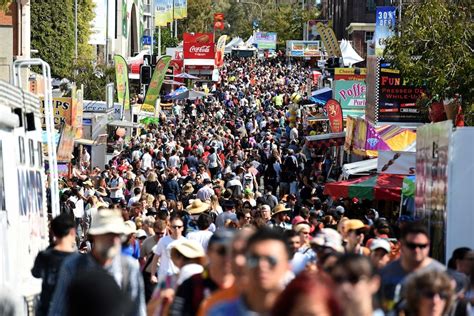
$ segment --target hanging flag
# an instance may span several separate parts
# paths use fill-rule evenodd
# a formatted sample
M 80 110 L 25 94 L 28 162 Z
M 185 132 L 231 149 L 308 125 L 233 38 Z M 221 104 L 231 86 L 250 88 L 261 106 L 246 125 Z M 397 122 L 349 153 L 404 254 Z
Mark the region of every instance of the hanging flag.
M 183 11 L 182 8 L 182 1 L 180 0 L 174 0 L 174 18 L 176 19 L 180 19 L 184 18 L 182 16 Z
M 171 56 L 164 55 L 157 61 L 155 69 L 146 95 L 145 100 L 141 108 L 141 111 L 149 112 L 154 113 L 155 111 L 155 103 L 158 98 L 165 75 L 171 60 Z
M 183 18 L 187 18 L 187 0 L 183 0 Z
M 216 47 L 215 58 L 215 66 L 219 68 L 223 66 L 224 62 L 224 53 L 227 36 L 228 35 L 223 35 L 219 37 Z
M 168 20 L 167 4 L 167 0 L 156 0 L 155 3 L 155 26 L 167 26 Z
M 326 104 L 326 108 L 327 114 L 331 128 L 331 132 L 336 133 L 342 132 L 343 130 L 343 118 L 342 109 L 340 104 L 337 100 L 331 99 L 329 99 Z
M 124 106 L 122 107 L 126 110 L 130 109 L 129 85 L 128 80 L 128 67 L 126 62 L 124 58 L 120 55 L 115 55 L 114 58 L 116 77 L 116 82 L 118 102 Z
M 174 0 L 167 0 L 167 21 L 168 23 L 172 23 L 174 20 Z

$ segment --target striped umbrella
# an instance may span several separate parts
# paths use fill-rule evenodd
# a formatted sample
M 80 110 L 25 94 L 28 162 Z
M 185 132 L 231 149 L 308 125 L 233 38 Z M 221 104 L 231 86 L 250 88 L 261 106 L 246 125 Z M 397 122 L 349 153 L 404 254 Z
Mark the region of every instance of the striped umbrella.
M 376 175 L 363 177 L 351 180 L 329 183 L 325 184 L 324 194 L 329 195 L 336 199 L 341 198 L 353 198 L 373 200 L 381 200 L 400 201 L 403 182 L 405 176 L 401 175 L 383 174 L 378 174 Z

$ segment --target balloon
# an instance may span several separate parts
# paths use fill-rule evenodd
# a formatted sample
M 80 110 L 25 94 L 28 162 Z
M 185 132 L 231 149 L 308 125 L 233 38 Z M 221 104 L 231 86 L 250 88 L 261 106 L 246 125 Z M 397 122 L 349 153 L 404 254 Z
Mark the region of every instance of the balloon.
M 125 128 L 117 128 L 116 133 L 117 136 L 121 137 L 125 136 L 126 132 Z

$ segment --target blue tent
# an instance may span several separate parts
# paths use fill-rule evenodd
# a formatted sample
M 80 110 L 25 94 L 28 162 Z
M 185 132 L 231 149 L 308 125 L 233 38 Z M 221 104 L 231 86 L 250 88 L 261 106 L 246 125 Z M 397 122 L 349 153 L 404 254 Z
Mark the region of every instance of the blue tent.
M 168 99 L 174 99 L 180 95 L 188 91 L 188 90 L 189 89 L 184 86 L 182 86 L 166 95 L 165 98 Z
M 311 92 L 311 96 L 309 99 L 313 102 L 317 104 L 325 105 L 328 100 L 332 98 L 332 89 L 327 87 Z

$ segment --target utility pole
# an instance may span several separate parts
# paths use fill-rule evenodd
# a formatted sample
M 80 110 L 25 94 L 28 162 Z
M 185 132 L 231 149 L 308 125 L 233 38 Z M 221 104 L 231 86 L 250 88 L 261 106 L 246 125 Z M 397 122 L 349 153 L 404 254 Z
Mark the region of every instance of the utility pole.
M 77 0 L 75 0 L 74 3 L 75 3 L 74 10 L 75 19 L 74 23 L 75 31 L 75 60 L 77 64 L 78 52 L 78 4 Z

